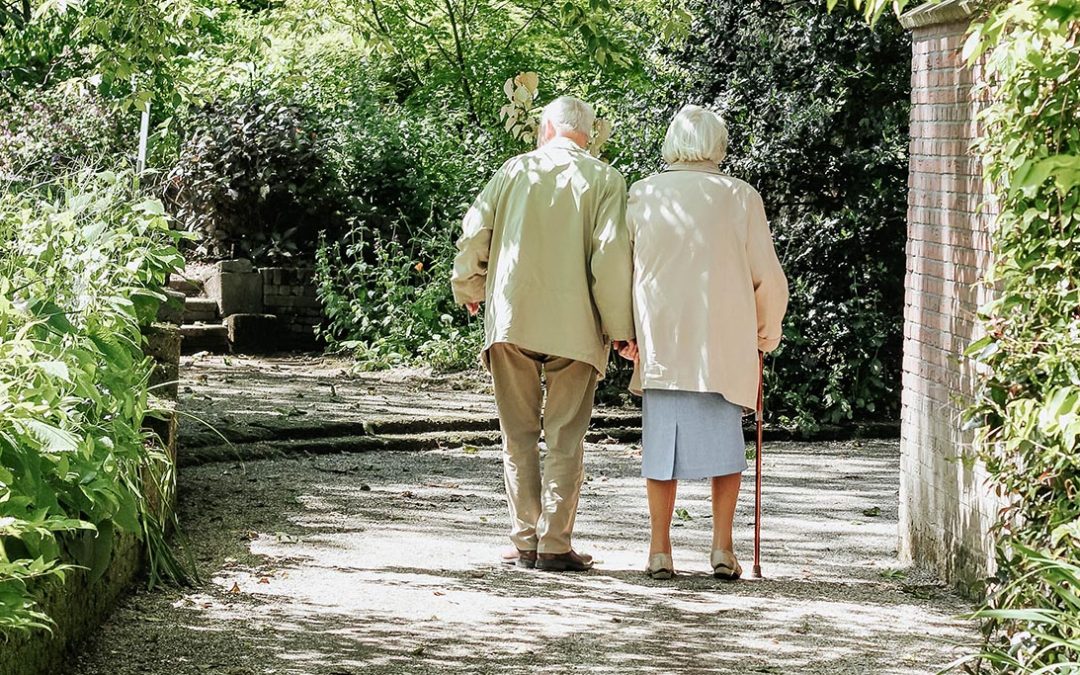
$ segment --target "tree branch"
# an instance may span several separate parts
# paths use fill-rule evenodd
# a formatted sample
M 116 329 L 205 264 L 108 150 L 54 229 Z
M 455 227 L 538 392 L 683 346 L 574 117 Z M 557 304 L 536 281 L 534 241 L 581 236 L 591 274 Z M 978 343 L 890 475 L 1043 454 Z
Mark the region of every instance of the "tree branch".
M 471 89 L 471 85 L 466 72 L 466 65 L 454 9 L 449 0 L 444 0 L 444 4 L 449 16 L 457 59 L 460 79 L 467 106 L 473 122 L 476 126 L 480 126 L 480 120 L 476 110 Z
M 509 49 L 513 44 L 529 27 L 542 13 L 544 9 L 544 5 L 540 3 L 532 15 L 525 19 L 525 20 L 520 27 L 508 40 L 505 45 L 504 49 Z
M 369 0 L 368 2 L 374 21 L 374 25 L 364 17 L 362 13 L 359 14 L 361 20 L 373 31 L 382 35 L 390 45 L 394 55 L 412 78 L 417 86 L 422 85 L 422 79 L 414 66 L 407 58 L 393 38 L 390 29 L 383 19 L 378 7 L 377 0 Z

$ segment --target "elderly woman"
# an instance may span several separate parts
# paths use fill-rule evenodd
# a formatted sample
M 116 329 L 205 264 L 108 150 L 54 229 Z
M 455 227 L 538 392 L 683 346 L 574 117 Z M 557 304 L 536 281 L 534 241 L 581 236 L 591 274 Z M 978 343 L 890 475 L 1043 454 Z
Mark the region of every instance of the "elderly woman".
M 718 166 L 726 155 L 727 129 L 721 116 L 697 106 L 685 106 L 672 120 L 662 148 L 667 170 L 634 184 L 629 191 L 627 220 L 634 247 L 634 291 L 637 343 L 622 348 L 621 354 L 637 363 L 632 389 L 643 395 L 643 476 L 646 480 L 651 522 L 651 543 L 647 574 L 662 580 L 674 576 L 670 530 L 678 480 L 711 478 L 713 523 L 711 565 L 716 578 L 734 580 L 743 572 L 733 552 L 732 526 L 742 473 L 747 467 L 741 417 L 756 407 L 758 379 L 758 352 L 770 352 L 778 346 L 788 298 L 787 282 L 776 255 L 760 194 L 747 183 L 722 173 Z

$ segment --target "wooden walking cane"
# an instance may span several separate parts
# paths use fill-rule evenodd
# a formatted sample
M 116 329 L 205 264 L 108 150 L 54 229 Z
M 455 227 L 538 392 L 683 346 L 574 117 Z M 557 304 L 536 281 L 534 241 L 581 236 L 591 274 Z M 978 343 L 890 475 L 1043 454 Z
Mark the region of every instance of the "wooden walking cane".
M 754 545 L 754 553 L 753 576 L 757 578 L 762 578 L 760 561 L 761 539 L 762 503 L 762 471 L 763 463 L 762 456 L 763 434 L 763 377 L 764 353 L 759 351 L 759 374 L 758 393 L 756 413 L 756 441 L 755 502 Z

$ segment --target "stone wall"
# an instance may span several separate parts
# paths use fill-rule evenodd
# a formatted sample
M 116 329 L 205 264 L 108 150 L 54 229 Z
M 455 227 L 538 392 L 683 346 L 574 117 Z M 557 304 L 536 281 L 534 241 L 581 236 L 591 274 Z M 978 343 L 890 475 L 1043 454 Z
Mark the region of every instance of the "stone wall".
M 137 579 L 142 569 L 143 547 L 133 534 L 115 535 L 111 562 L 103 576 L 94 580 L 86 570 L 68 571 L 64 584 L 52 583 L 41 590 L 40 608 L 56 621 L 52 632 L 36 631 L 27 635 L 14 635 L 3 642 L 4 638 L 0 637 L 0 675 L 54 675 L 68 672 L 66 666 L 70 661 L 72 647 L 91 633 L 105 620 L 117 601 Z
M 973 595 L 980 593 L 981 580 L 992 570 L 992 542 L 987 533 L 998 509 L 987 487 L 985 469 L 970 456 L 972 435 L 962 430 L 962 412 L 971 399 L 976 375 L 974 363 L 961 354 L 980 335 L 975 312 L 987 299 L 986 289 L 978 284 L 990 264 L 990 226 L 994 213 L 983 205 L 986 198 L 979 159 L 970 151 L 981 130 L 976 116 L 984 104 L 973 85 L 979 79 L 979 69 L 965 66 L 961 53 L 973 8 L 969 2 L 948 1 L 910 11 L 901 21 L 913 32 L 911 136 L 901 435 L 900 558 L 929 565 L 950 582 Z
M 67 672 L 66 664 L 70 662 L 72 650 L 104 621 L 116 603 L 139 577 L 143 569 L 144 546 L 133 533 L 109 533 L 101 535 L 113 538 L 109 565 L 97 576 L 82 568 L 67 572 L 63 583 L 49 581 L 37 589 L 40 609 L 55 621 L 52 632 L 37 631 L 24 635 L 0 636 L 0 675 L 48 675 Z M 179 331 L 174 322 L 178 316 L 174 307 L 164 305 L 159 315 L 159 322 L 144 328 L 144 352 L 155 361 L 150 381 L 153 391 L 151 404 L 162 414 L 145 420 L 147 428 L 157 434 L 167 454 L 175 461 L 177 422 L 174 404 L 180 352 Z M 66 543 L 67 557 L 74 563 L 89 566 L 86 552 L 96 546 L 91 533 L 80 533 L 69 537 Z M 152 508 L 172 508 L 172 504 L 163 505 L 162 495 L 148 485 L 145 491 Z
M 315 329 L 323 320 L 322 306 L 316 295 L 315 271 L 311 268 L 301 267 L 262 267 L 260 271 L 263 282 L 263 301 L 264 311 L 277 316 L 280 326 L 284 333 L 284 341 L 287 346 L 299 348 L 308 348 L 316 346 Z

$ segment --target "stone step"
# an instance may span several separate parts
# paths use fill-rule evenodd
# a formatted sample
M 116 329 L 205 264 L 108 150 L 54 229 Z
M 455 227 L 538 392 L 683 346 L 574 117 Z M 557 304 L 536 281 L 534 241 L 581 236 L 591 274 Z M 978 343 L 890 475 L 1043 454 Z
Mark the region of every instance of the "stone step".
M 247 460 L 310 454 L 352 453 L 381 450 L 402 451 L 421 451 L 445 447 L 452 448 L 466 446 L 487 447 L 498 445 L 500 441 L 499 432 L 463 432 L 453 433 L 441 432 L 385 436 L 344 436 L 282 440 L 271 439 L 238 445 L 227 445 L 223 444 L 191 448 L 181 444 L 177 458 L 178 466 L 189 466 L 220 461 Z
M 246 460 L 294 455 L 359 452 L 379 450 L 418 451 L 466 446 L 486 447 L 499 445 L 501 441 L 496 418 L 454 418 L 448 417 L 401 420 L 344 420 L 320 423 L 314 420 L 297 421 L 286 424 L 262 423 L 207 431 L 199 427 L 186 430 L 180 437 L 179 464 L 183 466 L 240 459 Z M 897 422 L 863 423 L 854 428 L 824 427 L 809 434 L 770 425 L 764 431 L 765 443 L 800 441 L 897 438 L 900 433 Z M 618 443 L 638 443 L 641 439 L 640 416 L 599 411 L 593 420 L 585 441 L 603 446 Z M 754 443 L 755 428 L 744 423 L 744 439 L 749 447 Z M 748 447 L 747 460 L 753 459 L 753 451 Z
M 422 433 L 466 433 L 499 431 L 499 420 L 494 417 L 425 417 L 394 419 L 377 419 L 319 420 L 306 415 L 288 419 L 272 416 L 258 417 L 250 421 L 243 421 L 217 429 L 210 429 L 202 425 L 193 425 L 183 436 L 182 445 L 188 449 L 220 444 L 224 439 L 233 444 L 244 444 L 270 440 L 307 440 L 337 437 L 376 436 L 398 436 Z M 605 411 L 597 411 L 590 422 L 590 428 L 596 439 L 640 437 L 641 414 Z
M 183 323 L 184 315 L 184 309 L 187 296 L 180 292 L 170 288 L 167 288 L 163 290 L 166 299 L 159 307 L 157 321 L 165 323 L 174 324 L 178 325 Z
M 181 339 L 181 353 L 188 354 L 203 351 L 215 353 L 230 353 L 230 347 L 227 327 L 220 323 L 196 323 L 182 325 L 180 329 Z
M 202 295 L 204 291 L 202 282 L 198 280 L 186 278 L 179 274 L 174 274 L 170 276 L 168 284 L 169 288 L 180 292 L 187 296 L 198 296 Z
M 198 297 L 188 296 L 185 301 L 184 306 L 184 322 L 190 324 L 198 322 L 216 322 L 219 318 L 217 302 L 213 299 L 205 297 Z
M 439 431 L 416 433 L 381 435 L 365 434 L 283 439 L 275 437 L 238 444 L 219 444 L 191 447 L 182 441 L 177 461 L 182 467 L 218 461 L 261 459 L 294 455 L 345 453 L 373 451 L 424 451 L 442 448 L 481 447 L 500 446 L 502 437 L 497 430 L 476 430 L 472 431 Z M 640 440 L 640 430 L 626 430 L 617 438 L 602 430 L 590 431 L 585 440 L 590 443 L 634 442 Z

